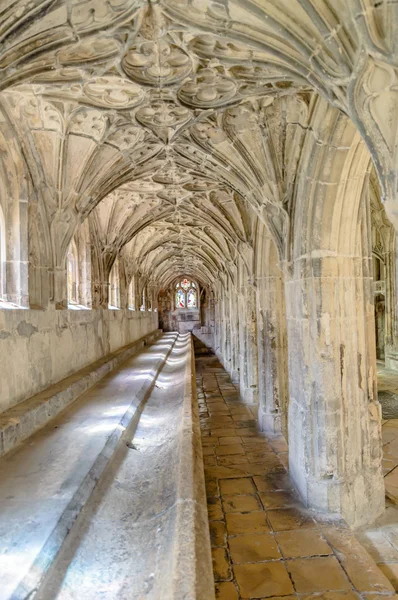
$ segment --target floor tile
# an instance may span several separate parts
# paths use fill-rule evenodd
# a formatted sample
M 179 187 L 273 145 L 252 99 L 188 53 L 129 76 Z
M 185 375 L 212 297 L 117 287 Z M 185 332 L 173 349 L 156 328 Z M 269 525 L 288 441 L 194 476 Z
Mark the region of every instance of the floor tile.
M 218 457 L 219 456 L 237 454 L 245 454 L 244 447 L 240 444 L 225 444 L 227 445 L 223 445 L 217 446 L 216 452 Z
M 263 506 L 265 510 L 272 509 L 281 508 L 285 508 L 293 506 L 297 501 L 291 494 L 284 492 L 271 491 L 273 492 L 260 492 L 259 495 Z
M 231 513 L 226 515 L 227 530 L 229 535 L 236 535 L 248 533 L 262 533 L 269 532 L 269 527 L 266 518 L 266 513 L 263 511 L 258 511 L 245 514 L 235 513 Z
M 283 473 L 270 474 L 262 476 L 256 476 L 252 478 L 258 490 L 262 492 L 283 491 L 288 491 L 292 490 L 292 485 L 289 478 L 287 474 L 283 472 Z
M 232 479 L 220 480 L 220 486 L 221 494 L 246 494 L 255 493 L 256 489 L 251 478 L 239 478 L 237 479 Z
M 212 551 L 213 568 L 215 581 L 224 581 L 232 579 L 232 574 L 228 558 L 226 549 L 222 548 L 213 548 Z
M 230 428 L 213 428 L 211 431 L 212 436 L 220 438 L 223 437 L 230 437 L 235 435 L 235 430 Z
M 292 578 L 295 589 L 299 593 L 303 593 L 339 590 L 347 590 L 351 589 L 351 584 L 336 558 L 333 556 L 329 557 L 301 559 L 290 560 L 286 561 L 287 568 Z
M 266 511 L 268 518 L 274 531 L 281 531 L 297 529 L 305 529 L 316 528 L 316 524 L 310 516 L 306 515 L 303 511 L 293 508 L 287 509 L 279 509 Z
M 215 479 L 206 479 L 205 485 L 206 487 L 206 492 L 209 497 L 214 496 L 212 497 L 217 497 L 219 494 L 218 481 Z
M 245 563 L 260 562 L 275 559 L 280 559 L 281 555 L 279 551 L 278 546 L 272 534 L 266 533 L 264 534 L 249 534 L 229 538 L 229 544 L 230 552 L 233 562 L 238 564 Z
M 223 437 L 219 438 L 219 445 L 223 445 L 240 444 L 241 442 L 241 438 L 238 436 L 225 436 L 227 437 Z
M 377 592 L 386 593 L 395 591 L 392 584 L 376 565 L 369 555 L 350 530 L 342 530 L 334 528 L 324 528 L 323 533 L 327 540 L 334 550 L 357 591 L 362 592 Z
M 246 457 L 243 453 L 242 455 L 235 454 L 233 455 L 218 456 L 216 460 L 218 465 L 223 466 L 231 466 L 231 467 L 235 466 L 241 469 L 243 465 L 245 469 L 250 467 L 250 462 L 249 464 Z
M 216 600 L 239 600 L 238 593 L 235 584 L 232 582 L 222 582 L 215 585 L 216 596 Z
M 207 501 L 207 505 L 209 521 L 218 520 L 222 520 L 224 515 L 223 514 L 221 502 L 222 501 L 218 498 L 210 497 Z
M 260 503 L 258 499 L 255 495 L 222 495 L 222 502 L 224 513 L 244 513 L 256 511 L 262 508 Z
M 204 446 L 214 446 L 218 444 L 218 442 L 219 438 L 214 436 L 203 436 L 202 439 L 202 448 L 204 448 Z
M 317 555 L 325 555 L 332 554 L 332 550 L 322 536 L 321 532 L 312 530 L 294 530 L 277 533 L 275 538 L 280 548 L 282 553 L 285 558 L 290 558 L 307 557 Z
M 209 523 L 211 545 L 214 547 L 225 547 L 227 539 L 227 532 L 225 523 L 222 521 L 213 521 Z
M 234 568 L 236 578 L 242 599 L 246 599 L 268 597 L 278 595 L 286 595 L 294 593 L 294 590 L 284 563 L 279 562 L 264 563 L 237 565 Z

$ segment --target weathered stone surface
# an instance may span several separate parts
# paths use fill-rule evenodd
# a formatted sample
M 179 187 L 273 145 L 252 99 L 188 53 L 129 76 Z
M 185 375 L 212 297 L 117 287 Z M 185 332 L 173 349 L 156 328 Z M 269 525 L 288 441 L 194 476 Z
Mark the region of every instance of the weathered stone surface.
M 160 334 L 159 329 L 127 347 L 124 347 L 69 377 L 31 398 L 4 412 L 0 416 L 0 456 L 8 452 L 45 425 L 106 375 L 116 368 L 124 361 L 132 356 L 154 341 Z
M 83 509 L 89 502 L 98 482 L 102 480 L 113 463 L 114 455 L 122 447 L 128 452 L 134 451 L 126 446 L 135 430 L 145 401 L 176 340 L 176 334 L 169 334 L 161 338 L 146 351 L 129 359 L 88 391 L 66 411 L 11 453 L 3 457 L 0 466 L 2 481 L 0 491 L 2 510 L 0 514 L 0 527 L 5 548 L 13 548 L 19 555 L 17 574 L 11 563 L 3 563 L 0 568 L 2 584 L 1 594 L 3 598 L 25 598 L 38 588 L 55 561 Z M 27 519 L 25 511 L 30 512 Z
M 397 367 L 396 278 L 396 244 L 394 228 L 398 228 L 398 187 L 397 2 L 288 0 L 193 2 L 186 0 L 89 0 L 80 3 L 17 0 L 6 3 L 2 12 L 0 66 L 0 411 L 5 411 L 158 328 L 192 331 L 215 351 L 237 387 L 225 379 L 222 406 L 214 369 L 205 375 L 203 398 L 214 398 L 216 406 L 202 406 L 208 437 L 257 437 L 256 427 L 289 442 L 275 463 L 269 449 L 254 448 L 249 452 L 237 441 L 220 444 L 220 461 L 211 449 L 206 450 L 206 471 L 211 478 L 259 477 L 283 471 L 288 463 L 292 482 L 308 508 L 343 517 L 355 528 L 378 517 L 384 509 L 383 471 L 380 418 L 376 381 L 376 356 Z M 176 284 L 185 276 L 196 285 L 196 306 L 176 308 Z M 227 413 L 238 401 L 237 388 L 247 410 Z M 45 422 L 45 411 L 40 406 L 36 419 Z

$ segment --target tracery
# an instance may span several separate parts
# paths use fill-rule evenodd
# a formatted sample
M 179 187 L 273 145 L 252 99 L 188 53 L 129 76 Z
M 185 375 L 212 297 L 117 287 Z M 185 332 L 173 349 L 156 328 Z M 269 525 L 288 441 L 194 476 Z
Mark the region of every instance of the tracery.
M 197 287 L 195 282 L 190 280 L 186 276 L 182 280 L 178 281 L 175 285 L 176 292 L 175 293 L 175 308 L 178 309 L 188 308 L 189 309 L 194 309 L 198 308 L 198 302 Z

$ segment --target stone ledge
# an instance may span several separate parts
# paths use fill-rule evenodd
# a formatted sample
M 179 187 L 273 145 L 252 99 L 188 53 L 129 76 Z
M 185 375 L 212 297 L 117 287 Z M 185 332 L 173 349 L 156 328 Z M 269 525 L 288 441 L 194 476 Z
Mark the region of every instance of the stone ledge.
M 0 456 L 4 455 L 45 425 L 101 379 L 125 360 L 159 337 L 161 330 L 157 329 L 147 335 L 80 370 L 43 391 L 0 414 Z
M 191 333 L 186 366 L 183 408 L 183 419 L 180 436 L 180 456 L 178 478 L 178 495 L 175 538 L 173 552 L 173 588 L 167 597 L 174 600 L 189 598 L 200 600 L 214 600 L 215 596 L 209 528 L 200 428 L 199 419 L 199 411 L 196 394 L 196 383 L 195 358 Z
M 45 581 L 51 568 L 55 565 L 58 556 L 83 510 L 87 505 L 94 491 L 111 461 L 120 443 L 129 431 L 137 425 L 144 405 L 155 384 L 157 378 L 164 366 L 176 342 L 177 334 L 170 336 L 166 346 L 156 361 L 147 371 L 143 382 L 131 397 L 131 403 L 114 428 L 106 437 L 105 443 L 89 465 L 87 471 L 83 472 L 80 482 L 55 522 L 50 534 L 46 537 L 43 545 L 38 547 L 35 557 L 30 567 L 11 594 L 3 597 L 12 600 L 25 600 L 41 593 L 41 587 Z M 159 329 L 151 334 L 140 339 L 134 345 L 137 349 L 142 347 L 151 336 L 159 337 Z M 126 354 L 131 348 L 118 350 L 119 363 L 135 353 Z

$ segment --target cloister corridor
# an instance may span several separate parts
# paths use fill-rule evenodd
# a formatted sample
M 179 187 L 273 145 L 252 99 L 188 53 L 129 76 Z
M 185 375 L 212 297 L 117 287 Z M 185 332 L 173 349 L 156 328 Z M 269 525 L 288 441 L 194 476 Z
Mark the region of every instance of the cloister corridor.
M 0 600 L 379 600 L 397 597 L 398 585 L 398 1 L 385 0 L 0 0 Z

